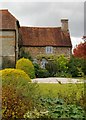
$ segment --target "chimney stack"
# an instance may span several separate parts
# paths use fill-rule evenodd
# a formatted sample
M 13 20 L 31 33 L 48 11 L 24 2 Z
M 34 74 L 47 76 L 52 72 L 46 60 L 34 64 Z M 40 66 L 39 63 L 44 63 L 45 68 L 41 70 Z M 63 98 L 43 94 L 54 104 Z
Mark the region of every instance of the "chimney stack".
M 66 31 L 67 33 L 68 29 L 68 19 L 61 19 L 62 26 L 61 27 L 62 31 Z

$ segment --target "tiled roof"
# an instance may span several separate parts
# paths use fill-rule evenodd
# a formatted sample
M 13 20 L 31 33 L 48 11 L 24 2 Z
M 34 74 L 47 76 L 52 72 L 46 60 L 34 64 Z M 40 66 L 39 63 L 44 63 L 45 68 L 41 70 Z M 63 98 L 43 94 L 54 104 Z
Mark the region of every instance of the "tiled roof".
M 61 27 L 20 27 L 20 29 L 19 29 L 22 41 L 21 41 L 20 45 L 27 46 L 61 46 L 72 47 L 70 36 L 68 32 L 63 32 L 61 29 Z
M 6 9 L 2 10 L 0 10 L 0 29 L 16 29 L 16 23 L 19 27 L 19 23 L 17 19 Z

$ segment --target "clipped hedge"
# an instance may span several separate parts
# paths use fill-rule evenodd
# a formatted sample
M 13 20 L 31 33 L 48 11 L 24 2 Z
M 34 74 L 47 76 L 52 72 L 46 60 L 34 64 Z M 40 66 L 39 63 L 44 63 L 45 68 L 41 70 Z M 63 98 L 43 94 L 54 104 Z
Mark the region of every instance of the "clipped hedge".
M 28 102 L 28 94 L 31 92 L 28 92 L 32 90 L 29 90 L 29 87 L 31 83 L 31 80 L 29 76 L 22 70 L 16 69 L 10 69 L 12 68 L 8 69 L 0 70 L 0 79 L 2 79 L 2 89 L 3 87 L 2 92 L 2 117 L 7 119 L 14 118 L 18 118 L 23 117 L 24 113 L 33 106 L 32 105 L 32 103 L 31 105 L 32 100 L 31 98 Z
M 0 77 L 2 80 L 2 85 L 5 84 L 13 84 L 11 83 L 15 84 L 13 83 L 17 84 L 17 83 L 21 85 L 23 83 L 27 82 L 31 82 L 31 80 L 29 76 L 22 70 L 18 69 L 14 69 L 8 68 L 9 69 L 0 70 Z
M 29 78 L 33 78 L 31 79 L 35 78 L 35 72 L 34 67 L 32 63 L 29 59 L 22 58 L 18 60 L 16 64 L 16 68 L 19 69 L 23 70 L 31 77 Z

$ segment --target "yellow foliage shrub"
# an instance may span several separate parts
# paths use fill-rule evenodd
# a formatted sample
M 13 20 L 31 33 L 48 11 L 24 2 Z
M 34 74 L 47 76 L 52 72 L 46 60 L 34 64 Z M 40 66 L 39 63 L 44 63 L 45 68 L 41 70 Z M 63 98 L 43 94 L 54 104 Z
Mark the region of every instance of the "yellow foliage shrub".
M 28 96 L 30 89 L 29 91 L 29 86 L 31 86 L 30 83 L 31 85 L 31 80 L 29 76 L 22 70 L 16 69 L 10 69 L 12 68 L 8 69 L 0 70 L 0 81 L 2 78 L 2 117 L 7 119 L 14 118 L 23 117 L 23 116 L 27 110 L 31 107 L 31 100 L 27 101 L 29 100 L 27 100 Z
M 23 58 L 22 58 L 18 60 L 16 64 L 16 68 L 19 69 L 23 70 L 31 77 L 29 78 L 33 78 L 31 79 L 35 78 L 35 71 L 34 67 L 32 63 L 29 59 Z
M 12 80 L 10 81 L 15 80 L 13 81 L 17 80 L 15 81 L 20 80 L 26 80 L 30 82 L 31 82 L 31 80 L 29 76 L 22 70 L 18 69 L 13 69 L 10 68 L 6 69 L 0 70 L 0 76 L 2 79 L 2 81 L 5 80 L 3 81 Z

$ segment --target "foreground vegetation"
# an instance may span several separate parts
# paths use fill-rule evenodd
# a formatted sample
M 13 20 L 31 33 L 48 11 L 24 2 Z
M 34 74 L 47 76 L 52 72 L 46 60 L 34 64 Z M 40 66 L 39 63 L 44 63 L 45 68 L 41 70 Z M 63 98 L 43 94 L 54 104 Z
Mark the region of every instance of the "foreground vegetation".
M 34 69 L 33 64 L 29 61 L 23 58 L 17 62 L 16 69 L 11 68 L 0 70 L 0 79 L 2 79 L 2 117 L 5 118 L 9 119 L 14 118 L 49 118 L 47 119 L 54 118 L 85 118 L 86 104 L 85 89 L 86 84 L 47 84 L 42 84 L 32 83 L 31 78 L 35 78 L 35 74 L 34 70 L 36 70 L 38 71 L 38 69 L 35 68 L 37 67 L 36 65 Z M 62 66 L 61 70 L 62 68 L 66 69 L 64 66 L 63 61 L 61 65 Z M 24 61 L 28 61 L 26 62 L 24 64 Z M 42 70 L 41 75 L 43 75 L 42 72 L 43 72 Z M 39 69 L 40 72 L 40 67 Z
M 45 83 L 39 83 L 38 86 L 40 90 L 41 95 L 44 96 L 48 96 L 52 98 L 55 97 L 57 97 L 61 98 L 59 97 L 65 98 L 66 102 L 69 101 L 67 102 L 74 103 L 76 100 L 78 102 L 81 98 L 83 94 L 84 96 L 84 84 L 58 84 L 54 83 L 56 84 L 52 83 L 53 84 Z M 71 100 L 66 100 L 69 99 Z

